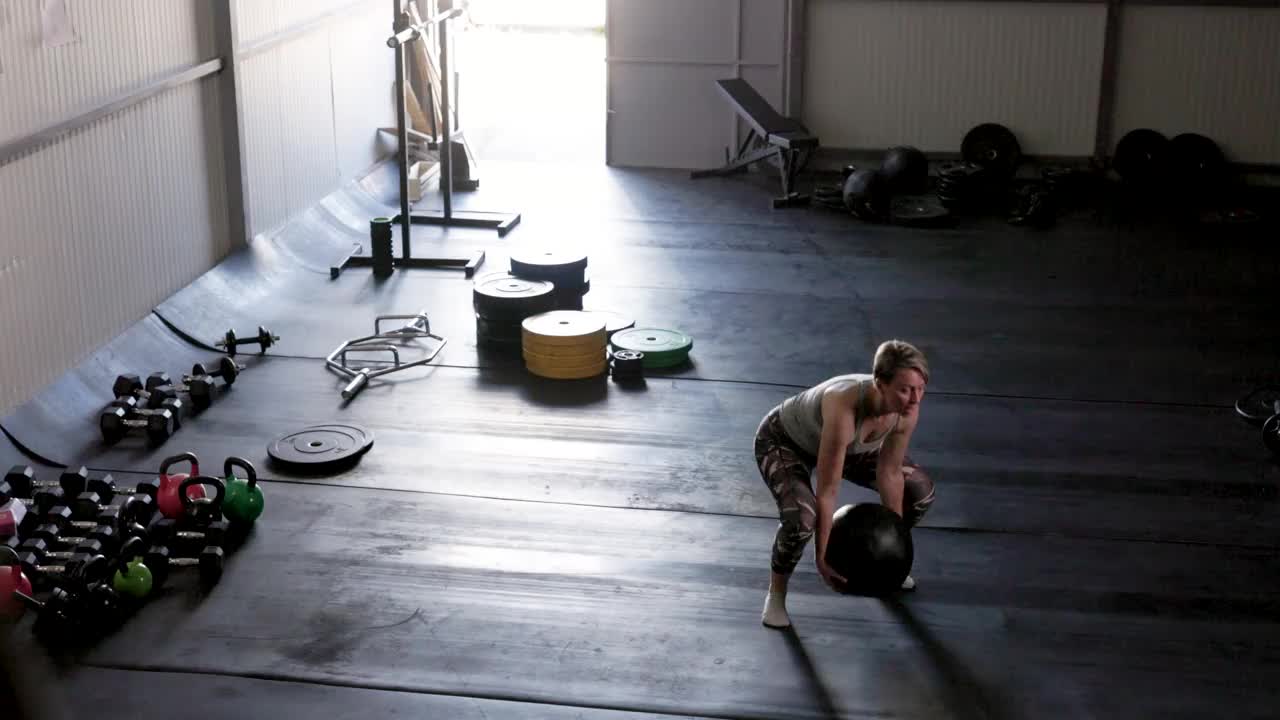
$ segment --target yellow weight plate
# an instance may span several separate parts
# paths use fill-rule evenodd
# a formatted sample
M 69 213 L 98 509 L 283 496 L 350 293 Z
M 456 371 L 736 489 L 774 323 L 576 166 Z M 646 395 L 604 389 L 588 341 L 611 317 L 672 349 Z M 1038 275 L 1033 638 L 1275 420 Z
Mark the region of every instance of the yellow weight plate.
M 545 367 L 560 368 L 582 367 L 596 364 L 603 359 L 607 360 L 604 348 L 584 353 L 564 354 L 546 354 L 534 351 L 527 347 L 523 351 L 523 357 L 526 362 L 533 362 Z
M 522 322 L 522 337 L 527 341 L 546 346 L 588 346 L 598 338 L 601 343 L 606 341 L 606 319 L 583 311 L 559 310 L 542 313 L 525 318 Z
M 604 354 L 608 343 L 602 336 L 585 338 L 582 342 L 572 345 L 549 345 L 525 335 L 522 339 L 522 347 L 525 352 L 550 357 L 583 356 L 598 356 Z
M 571 367 L 556 367 L 548 366 L 535 362 L 526 362 L 526 367 L 531 374 L 552 379 L 582 379 L 594 377 L 604 374 L 608 363 L 602 359 L 600 362 L 585 366 Z

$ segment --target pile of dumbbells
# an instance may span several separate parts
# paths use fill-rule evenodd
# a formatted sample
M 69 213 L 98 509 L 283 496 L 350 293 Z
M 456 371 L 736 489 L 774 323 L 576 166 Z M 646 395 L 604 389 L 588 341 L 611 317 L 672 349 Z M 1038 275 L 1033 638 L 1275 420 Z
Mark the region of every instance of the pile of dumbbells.
M 194 455 L 185 454 L 166 459 L 159 475 L 129 487 L 119 487 L 110 475 L 91 474 L 84 468 L 63 472 L 57 481 L 37 481 L 30 466 L 13 466 L 0 483 L 0 567 L 0 586 L 0 622 L 15 622 L 28 610 L 36 611 L 35 632 L 58 643 L 88 640 L 111 632 L 167 583 L 177 570 L 196 569 L 201 587 L 207 591 L 220 581 L 228 548 L 242 540 L 262 512 L 264 501 L 252 465 L 240 458 L 228 458 L 224 478 L 201 475 Z M 190 474 L 169 474 L 170 465 L 190 461 Z M 236 477 L 236 466 L 246 471 L 246 477 Z
M 117 376 L 112 389 L 114 399 L 101 414 L 99 423 L 104 442 L 115 445 L 132 431 L 140 430 L 145 433 L 148 443 L 153 446 L 161 445 L 181 427 L 184 406 L 182 395 L 186 395 L 195 411 L 203 410 L 211 405 L 219 389 L 214 379 L 221 379 L 224 387 L 232 385 L 243 366 L 237 364 L 231 356 L 223 356 L 218 360 L 217 369 L 211 370 L 201 363 L 194 364 L 190 374 L 182 376 L 181 383 L 175 383 L 166 372 L 152 373 L 144 383 L 138 375 L 128 374 Z

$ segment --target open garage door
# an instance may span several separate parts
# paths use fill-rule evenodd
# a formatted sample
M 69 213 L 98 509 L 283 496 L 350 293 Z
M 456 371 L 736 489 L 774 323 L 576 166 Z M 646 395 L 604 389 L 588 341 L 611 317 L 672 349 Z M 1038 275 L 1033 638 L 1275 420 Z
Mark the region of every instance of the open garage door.
M 725 162 L 725 147 L 735 147 L 744 133 L 735 115 L 715 86 L 716 79 L 743 77 L 775 108 L 785 113 L 789 24 L 792 14 L 792 0 L 608 0 L 606 20 L 608 76 L 607 163 L 616 166 L 658 167 L 690 169 L 712 167 Z

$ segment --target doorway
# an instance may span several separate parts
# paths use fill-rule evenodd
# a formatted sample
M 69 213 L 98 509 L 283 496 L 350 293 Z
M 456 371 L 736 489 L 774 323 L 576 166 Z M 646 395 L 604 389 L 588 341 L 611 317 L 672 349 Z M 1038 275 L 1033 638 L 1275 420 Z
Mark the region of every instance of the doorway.
M 603 164 L 605 160 L 606 126 L 605 0 L 471 0 L 468 14 L 456 38 L 460 123 L 480 164 L 524 162 L 571 164 Z

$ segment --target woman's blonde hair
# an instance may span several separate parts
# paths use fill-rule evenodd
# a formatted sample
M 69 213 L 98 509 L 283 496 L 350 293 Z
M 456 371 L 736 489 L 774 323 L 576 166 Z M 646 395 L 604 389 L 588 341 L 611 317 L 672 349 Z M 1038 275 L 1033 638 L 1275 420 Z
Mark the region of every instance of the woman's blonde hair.
M 910 369 L 917 370 L 928 384 L 930 373 L 927 360 L 922 352 L 908 342 L 894 339 L 883 342 L 878 348 L 874 356 L 873 365 L 873 374 L 875 378 L 887 383 L 891 381 L 899 370 Z

